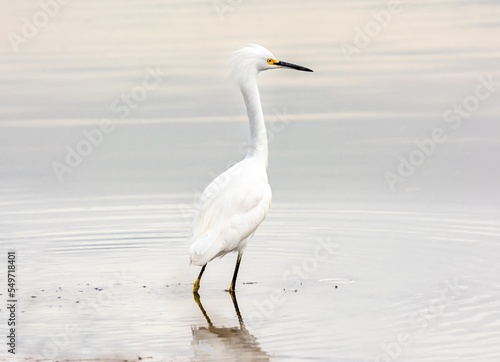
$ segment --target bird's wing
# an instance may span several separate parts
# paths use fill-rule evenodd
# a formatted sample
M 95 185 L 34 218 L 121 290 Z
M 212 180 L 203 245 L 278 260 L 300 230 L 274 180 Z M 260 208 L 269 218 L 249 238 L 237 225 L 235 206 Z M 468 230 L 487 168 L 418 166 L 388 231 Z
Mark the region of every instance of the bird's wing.
M 237 248 L 239 242 L 249 237 L 256 229 L 264 219 L 269 209 L 272 196 L 270 187 L 266 179 L 247 179 L 243 177 L 233 177 L 226 183 L 221 182 L 223 178 L 228 176 L 223 173 L 208 186 L 203 195 L 193 227 L 193 243 L 190 250 L 191 262 L 196 265 L 203 265 L 217 256 L 221 256 Z

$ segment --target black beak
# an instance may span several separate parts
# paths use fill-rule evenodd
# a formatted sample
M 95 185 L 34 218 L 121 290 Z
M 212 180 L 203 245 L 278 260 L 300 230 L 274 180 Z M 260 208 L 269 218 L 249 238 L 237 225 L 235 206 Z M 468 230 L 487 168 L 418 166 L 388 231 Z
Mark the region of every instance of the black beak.
M 305 67 L 282 61 L 277 61 L 279 62 L 275 63 L 277 65 L 290 68 L 301 71 L 312 72 L 314 71 L 310 69 Z

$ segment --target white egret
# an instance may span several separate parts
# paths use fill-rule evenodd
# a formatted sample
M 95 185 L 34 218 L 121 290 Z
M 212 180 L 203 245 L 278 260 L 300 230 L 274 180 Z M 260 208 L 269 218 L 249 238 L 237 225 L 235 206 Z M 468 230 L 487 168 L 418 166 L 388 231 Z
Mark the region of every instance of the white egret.
M 259 45 L 250 45 L 236 51 L 230 62 L 231 77 L 239 86 L 246 105 L 250 128 L 250 143 L 246 157 L 213 180 L 203 192 L 193 224 L 192 244 L 190 248 L 191 264 L 203 267 L 192 288 L 195 293 L 199 290 L 201 278 L 208 262 L 217 257 L 221 257 L 230 252 L 238 252 L 237 260 L 229 292 L 234 292 L 241 259 L 248 242 L 269 211 L 272 195 L 267 176 L 268 150 L 266 130 L 257 82 L 259 72 L 271 69 L 287 68 L 311 72 L 308 68 L 278 60 L 270 51 Z

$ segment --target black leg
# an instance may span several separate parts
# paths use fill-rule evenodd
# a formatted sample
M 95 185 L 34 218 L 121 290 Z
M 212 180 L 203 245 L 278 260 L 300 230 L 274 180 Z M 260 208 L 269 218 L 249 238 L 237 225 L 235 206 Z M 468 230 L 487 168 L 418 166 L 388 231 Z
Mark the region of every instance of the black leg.
M 243 253 L 242 252 L 238 252 L 238 255 L 234 272 L 231 284 L 229 288 L 229 292 L 234 294 L 237 277 L 238 272 L 239 268 Z
M 201 278 L 205 270 L 207 264 L 205 264 L 202 268 L 199 275 L 194 284 L 193 289 L 193 293 L 197 293 L 200 287 L 200 284 Z

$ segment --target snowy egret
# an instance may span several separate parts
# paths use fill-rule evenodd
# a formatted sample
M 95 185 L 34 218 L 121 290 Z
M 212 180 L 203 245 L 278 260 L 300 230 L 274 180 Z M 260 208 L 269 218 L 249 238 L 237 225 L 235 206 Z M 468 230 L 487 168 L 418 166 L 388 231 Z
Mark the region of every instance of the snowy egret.
M 246 105 L 250 128 L 250 143 L 246 157 L 213 180 L 202 193 L 193 225 L 192 244 L 190 248 L 191 265 L 203 266 L 194 284 L 193 292 L 198 292 L 200 285 L 200 281 L 208 262 L 217 257 L 221 257 L 230 252 L 238 252 L 236 264 L 229 292 L 234 293 L 240 263 L 247 244 L 266 216 L 270 207 L 272 195 L 267 176 L 268 153 L 267 136 L 257 82 L 257 75 L 264 70 L 286 68 L 312 72 L 308 68 L 278 60 L 270 51 L 259 45 L 250 45 L 236 51 L 230 62 L 231 77 L 239 86 Z

